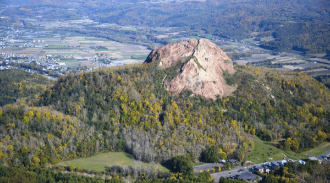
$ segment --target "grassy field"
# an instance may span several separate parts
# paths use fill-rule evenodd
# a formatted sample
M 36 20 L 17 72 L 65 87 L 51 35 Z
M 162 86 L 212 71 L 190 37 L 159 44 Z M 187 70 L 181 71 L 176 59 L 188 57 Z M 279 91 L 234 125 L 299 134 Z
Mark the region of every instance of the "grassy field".
M 307 159 L 310 155 L 315 157 L 320 155 L 328 151 L 330 151 L 330 142 L 324 142 L 322 143 L 318 146 L 310 150 L 300 153 L 296 153 L 291 151 L 283 150 L 277 148 L 273 146 L 265 144 L 263 141 L 256 137 L 255 136 L 254 143 L 254 147 L 250 149 L 250 151 L 246 156 L 244 161 L 251 161 L 255 163 L 261 163 L 267 161 L 272 161 L 268 158 L 272 158 L 272 160 L 276 161 L 276 160 L 291 159 L 297 160 L 302 159 Z
M 131 58 L 134 59 L 141 60 L 145 60 L 148 56 L 148 54 L 145 54 L 141 55 L 132 55 Z
M 72 165 L 76 167 L 80 167 L 84 169 L 91 170 L 100 171 L 104 171 L 106 167 L 110 167 L 114 165 L 125 166 L 141 166 L 145 167 L 148 166 L 153 168 L 158 169 L 163 172 L 169 172 L 169 170 L 161 165 L 159 164 L 150 164 L 137 161 L 132 157 L 132 155 L 122 152 L 110 152 L 106 153 L 102 153 L 91 157 L 85 158 L 81 158 L 69 161 L 59 163 L 58 165 L 68 165 L 68 166 Z
M 307 155 L 316 156 L 314 157 L 319 156 L 324 153 L 328 151 L 330 151 L 330 142 L 324 142 L 322 143 L 318 146 L 310 150 L 303 152 L 302 154 Z
M 255 136 L 253 148 L 250 149 L 251 152 L 248 153 L 244 161 L 251 161 L 255 163 L 262 163 L 266 161 L 279 160 L 281 160 L 285 158 L 285 157 L 281 150 L 269 145 L 264 144 L 261 140 L 256 137 Z M 270 159 L 268 158 L 272 158 L 272 160 Z

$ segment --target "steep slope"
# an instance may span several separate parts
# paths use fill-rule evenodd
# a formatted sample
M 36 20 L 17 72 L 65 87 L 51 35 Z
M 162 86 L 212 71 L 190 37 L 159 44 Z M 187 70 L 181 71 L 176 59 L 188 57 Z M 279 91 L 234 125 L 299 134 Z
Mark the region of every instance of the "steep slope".
M 110 139 L 110 147 L 121 146 L 115 138 L 120 139 L 125 141 L 126 149 L 134 155 L 138 160 L 159 162 L 167 160 L 177 155 L 189 155 L 193 160 L 197 160 L 205 147 L 223 144 L 223 150 L 229 157 L 233 157 L 237 154 L 243 154 L 247 149 L 249 142 L 248 138 L 233 125 L 227 125 L 231 119 L 226 118 L 220 106 L 216 107 L 213 100 L 207 100 L 201 96 L 189 97 L 190 93 L 184 92 L 178 95 L 171 95 L 171 92 L 167 92 L 161 83 L 168 70 L 160 69 L 154 62 L 147 64 L 110 68 L 106 68 L 93 72 L 88 72 L 59 78 L 57 82 L 53 87 L 48 89 L 35 103 L 35 105 L 44 106 L 52 106 L 57 110 L 76 116 L 81 120 L 94 127 L 99 132 L 114 135 Z
M 176 76 L 165 84 L 166 90 L 178 94 L 185 90 L 191 90 L 194 94 L 201 95 L 207 98 L 216 99 L 217 95 L 221 97 L 227 96 L 235 90 L 235 88 L 226 84 L 226 82 L 223 77 L 224 70 L 229 72 L 227 73 L 235 73 L 231 59 L 216 45 L 205 39 L 197 40 L 192 38 L 191 40 L 167 45 L 156 49 L 152 51 L 146 60 L 145 63 L 160 61 L 159 66 L 164 69 L 172 67 L 178 64 L 182 64 Z
M 283 72 L 272 69 L 246 66 L 242 67 L 235 67 L 235 74 L 223 73 L 229 85 L 236 84 L 238 89 L 229 96 L 213 100 L 209 100 L 200 95 L 191 96 L 192 91 L 186 90 L 174 96 L 164 88 L 166 77 L 170 81 L 177 76 L 190 59 L 188 54 L 188 59 L 183 63 L 179 61 L 167 67 L 159 67 L 160 61 L 150 59 L 144 64 L 100 69 L 96 71 L 77 74 L 59 78 L 54 86 L 46 90 L 33 104 L 40 106 L 49 106 L 66 114 L 75 116 L 95 129 L 100 139 L 105 134 L 110 142 L 104 144 L 103 150 L 109 150 L 124 149 L 131 152 L 138 160 L 164 162 L 177 155 L 187 155 L 193 160 L 197 160 L 206 146 L 218 146 L 224 152 L 223 157 L 243 159 L 250 143 L 247 133 L 259 136 L 262 140 L 271 141 L 280 148 L 298 152 L 307 148 L 311 148 L 326 140 L 330 140 L 330 128 L 328 119 L 330 119 L 330 90 L 315 80 L 301 73 Z M 2 125 L 8 125 L 5 119 Z M 182 53 L 176 52 L 179 58 Z M 3 115 L 7 115 L 5 108 Z M 167 63 L 163 61 L 163 66 Z
M 34 75 L 24 71 L 11 69 L 12 70 L 6 70 L 0 71 L 0 106 L 11 103 L 15 103 L 17 99 L 22 98 L 34 98 L 36 94 L 41 94 L 46 88 L 52 86 L 55 82 L 45 77 L 38 75 Z

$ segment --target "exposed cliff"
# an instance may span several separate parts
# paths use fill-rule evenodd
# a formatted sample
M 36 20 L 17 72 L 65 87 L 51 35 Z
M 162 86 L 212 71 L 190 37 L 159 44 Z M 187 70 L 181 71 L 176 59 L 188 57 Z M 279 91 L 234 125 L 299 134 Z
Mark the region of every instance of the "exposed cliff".
M 159 66 L 165 69 L 169 68 L 178 64 L 179 63 L 183 65 L 178 69 L 178 73 L 174 78 L 169 81 L 165 82 L 165 89 L 177 94 L 185 90 L 190 90 L 195 94 L 203 95 L 207 98 L 215 99 L 218 94 L 220 97 L 227 96 L 235 90 L 235 88 L 226 84 L 223 74 L 224 71 L 228 71 L 228 73 L 234 73 L 235 71 L 231 60 L 218 46 L 206 39 L 197 40 L 193 39 L 167 45 L 156 49 L 152 51 L 144 63 L 148 63 L 156 61 L 160 61 Z

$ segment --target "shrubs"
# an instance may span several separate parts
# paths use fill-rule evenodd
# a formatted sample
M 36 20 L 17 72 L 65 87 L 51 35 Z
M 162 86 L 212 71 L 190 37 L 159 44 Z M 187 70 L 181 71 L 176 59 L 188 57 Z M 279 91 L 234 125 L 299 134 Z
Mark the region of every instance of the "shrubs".
M 202 154 L 202 160 L 206 162 L 212 163 L 214 162 L 218 162 L 220 161 L 219 150 L 216 146 L 211 146 L 213 147 L 207 147 L 203 153 Z
M 193 167 L 191 163 L 189 158 L 184 156 L 178 156 L 173 158 L 171 163 L 171 167 L 173 171 L 174 172 L 178 172 L 183 174 L 184 175 L 191 175 L 193 172 Z
M 75 166 L 71 165 L 70 167 L 69 165 L 69 171 L 73 172 L 74 170 L 75 172 Z

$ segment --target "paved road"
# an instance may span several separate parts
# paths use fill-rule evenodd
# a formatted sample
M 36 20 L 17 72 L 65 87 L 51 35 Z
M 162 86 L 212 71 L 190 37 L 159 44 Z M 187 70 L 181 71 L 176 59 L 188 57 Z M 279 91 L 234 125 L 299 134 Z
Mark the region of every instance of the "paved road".
M 35 59 L 37 59 L 39 54 L 40 54 L 40 53 L 44 48 L 46 46 L 42 46 L 34 56 Z
M 230 170 L 217 173 L 214 173 L 210 175 L 214 177 L 214 181 L 217 182 L 219 182 L 219 179 L 222 177 L 230 177 L 235 176 L 242 173 L 243 172 L 239 170 L 242 169 L 244 169 L 245 172 L 249 172 L 247 171 L 249 170 L 242 167 L 237 167 L 235 168 Z
M 249 172 L 249 169 L 255 166 L 262 165 L 266 163 L 259 163 L 261 164 L 256 164 L 245 167 L 240 166 L 236 166 L 236 167 L 230 170 L 226 170 L 218 173 L 214 173 L 210 175 L 214 177 L 214 182 L 219 182 L 219 179 L 222 177 L 233 177 L 244 172 Z

